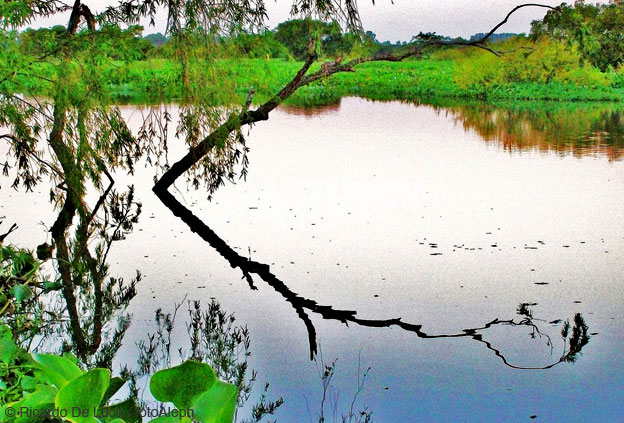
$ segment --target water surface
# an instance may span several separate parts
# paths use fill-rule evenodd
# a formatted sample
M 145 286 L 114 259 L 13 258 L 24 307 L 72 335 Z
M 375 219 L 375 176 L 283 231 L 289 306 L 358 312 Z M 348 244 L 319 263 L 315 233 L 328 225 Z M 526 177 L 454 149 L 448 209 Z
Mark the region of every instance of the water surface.
M 325 361 L 339 357 L 335 385 L 340 391 L 339 412 L 347 409 L 357 386 L 358 365 L 372 368 L 358 402 L 371 408 L 376 422 L 517 421 L 580 422 L 619 422 L 624 411 L 624 330 L 624 160 L 622 112 L 600 105 L 571 108 L 503 109 L 480 105 L 437 107 L 347 98 L 332 107 L 313 111 L 283 108 L 250 131 L 251 163 L 247 181 L 221 188 L 210 203 L 203 192 L 172 191 L 176 198 L 217 235 L 212 246 L 171 213 L 150 191 L 153 169 L 142 169 L 133 177 L 118 176 L 117 184 L 134 182 L 145 212 L 135 231 L 111 251 L 111 273 L 130 276 L 139 268 L 146 276 L 130 309 L 135 318 L 126 340 L 132 341 L 145 335 L 156 306 L 168 310 L 185 297 L 208 303 L 213 297 L 252 331 L 252 366 L 259 370 L 259 380 L 271 382 L 271 391 L 287 401 L 276 416 L 282 422 L 318 421 L 321 383 L 309 353 L 314 340 Z M 46 236 L 38 221 L 50 222 L 45 188 L 38 198 L 4 190 L 1 213 L 19 221 L 18 209 L 30 201 L 34 216 L 23 216 L 12 242 L 34 246 Z M 591 337 L 573 363 L 560 360 L 567 345 L 560 337 L 561 321 L 572 320 L 580 312 Z M 244 259 L 268 266 L 252 276 L 257 290 L 251 290 L 243 277 Z M 519 304 L 529 304 L 532 326 L 517 312 Z M 125 360 L 133 361 L 134 347 L 130 341 L 123 349 Z M 174 148 L 169 159 L 175 160 L 184 150 Z

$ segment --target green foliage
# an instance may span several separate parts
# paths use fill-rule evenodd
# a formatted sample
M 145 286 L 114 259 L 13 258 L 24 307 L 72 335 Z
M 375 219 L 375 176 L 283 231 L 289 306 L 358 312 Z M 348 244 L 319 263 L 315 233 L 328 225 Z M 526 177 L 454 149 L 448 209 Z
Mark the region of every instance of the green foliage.
M 216 384 L 217 379 L 211 367 L 203 363 L 192 361 L 188 361 L 178 366 L 155 373 L 150 382 L 150 389 L 155 398 L 160 401 L 167 402 L 171 402 L 177 407 L 183 409 L 189 408 L 197 401 L 198 397 L 202 395 Z
M 39 274 L 40 262 L 33 256 L 32 252 L 16 248 L 12 246 L 0 244 L 0 316 L 11 322 L 12 333 L 19 333 L 36 330 L 36 322 L 23 311 L 32 310 L 37 302 L 35 297 L 46 288 L 39 280 Z
M 65 418 L 73 423 L 98 423 L 92 410 L 97 410 L 110 383 L 110 372 L 106 369 L 93 369 L 83 374 L 68 381 L 58 392 L 55 397 L 55 405 L 61 412 L 65 410 L 68 416 Z M 76 408 L 87 411 L 86 415 L 72 416 L 72 410 Z
M 172 402 L 179 410 L 193 410 L 193 418 L 203 423 L 232 423 L 238 395 L 236 386 L 224 382 L 218 381 L 212 368 L 207 364 L 189 360 L 178 366 L 155 373 L 150 381 L 150 390 L 157 400 L 165 402 Z
M 546 37 L 552 39 L 574 44 L 578 48 L 583 60 L 588 62 L 602 71 L 619 67 L 624 61 L 624 7 L 621 3 L 601 4 L 586 4 L 582 2 L 576 2 L 574 6 L 562 5 L 555 10 L 549 11 L 542 21 L 536 21 L 532 22 L 531 37 L 535 40 Z
M 486 51 L 477 51 L 463 52 L 457 55 L 458 68 L 457 81 L 460 86 L 465 87 L 480 85 L 486 86 L 520 82 L 530 82 L 547 84 L 551 82 L 570 82 L 570 76 L 573 71 L 584 70 L 590 73 L 591 69 L 579 68 L 580 56 L 575 48 L 570 48 L 565 43 L 543 39 L 535 43 L 519 37 L 498 44 L 497 48 L 510 52 L 499 58 Z
M 410 44 L 397 46 L 377 44 L 372 33 L 360 40 L 356 35 L 343 33 L 337 23 L 302 19 L 281 23 L 275 30 L 258 33 L 239 31 L 230 36 L 208 36 L 200 32 L 177 31 L 168 41 L 155 49 L 140 35 L 142 28 L 134 25 L 123 31 L 116 25 L 105 25 L 95 34 L 80 33 L 69 42 L 64 27 L 24 32 L 19 35 L 5 34 L 8 54 L 0 60 L 0 69 L 5 68 L 11 77 L 1 84 L 7 93 L 22 92 L 43 96 L 56 95 L 57 100 L 69 104 L 83 104 L 88 111 L 92 104 L 118 102 L 158 103 L 171 101 L 198 102 L 210 107 L 242 103 L 252 87 L 255 91 L 254 102 L 261 102 L 271 98 L 297 71 L 302 64 L 289 60 L 293 57 L 306 58 L 312 41 L 320 55 L 352 57 L 366 56 L 386 47 L 393 51 L 408 48 Z M 333 103 L 345 95 L 357 95 L 375 99 L 417 100 L 449 97 L 497 100 L 516 99 L 547 100 L 618 100 L 622 98 L 623 70 L 608 66 L 605 73 L 585 59 L 588 44 L 572 43 L 562 38 L 565 32 L 553 30 L 567 22 L 560 14 L 550 13 L 545 20 L 537 37 L 537 22 L 530 40 L 520 35 L 496 42 L 495 49 L 506 52 L 501 58 L 481 50 L 448 48 L 434 52 L 429 49 L 423 57 L 430 60 L 412 61 L 398 64 L 382 62 L 360 65 L 353 74 L 340 74 L 299 90 L 287 101 L 292 104 L 313 105 Z M 12 77 L 9 70 L 36 57 L 54 52 L 68 43 L 78 60 L 83 62 L 81 66 L 49 59 L 37 61 Z M 37 127 L 25 119 L 25 110 L 17 109 L 15 113 L 5 112 L 5 117 L 18 116 L 8 124 L 26 130 Z M 26 166 L 19 182 L 31 188 L 41 177 Z M 595 16 L 616 21 L 621 8 L 610 7 Z M 36 134 L 25 132 L 23 139 L 32 143 L 22 148 L 26 157 L 36 142 Z M 414 44 L 439 35 L 431 33 L 414 36 Z M 109 137 L 118 137 L 125 132 L 122 128 L 103 131 Z M 134 142 L 131 136 L 124 143 Z
M 226 58 L 237 57 L 271 59 L 279 58 L 286 59 L 291 58 L 291 54 L 288 48 L 282 43 L 277 40 L 275 32 L 271 31 L 265 31 L 259 34 L 247 33 L 241 33 L 233 37 L 226 38 L 221 41 L 224 49 L 220 56 Z
M 148 335 L 147 342 L 141 341 L 137 344 L 139 348 L 139 370 L 133 373 L 133 380 L 155 373 L 149 385 L 155 398 L 160 400 L 173 402 L 177 407 L 188 406 L 190 401 L 196 417 L 219 422 L 224 420 L 233 421 L 230 412 L 234 410 L 234 420 L 239 422 L 238 410 L 242 409 L 252 397 L 252 391 L 257 377 L 256 372 L 248 368 L 248 360 L 251 355 L 250 348 L 250 337 L 247 328 L 236 325 L 235 316 L 224 312 L 219 304 L 213 301 L 204 312 L 201 308 L 199 300 L 189 304 L 188 312 L 190 320 L 187 325 L 190 347 L 188 355 L 183 353 L 183 348 L 179 348 L 178 352 L 183 364 L 171 368 L 171 339 L 180 305 L 177 305 L 173 314 L 164 314 L 160 309 L 156 311 L 157 331 Z M 284 403 L 282 398 L 272 401 L 268 399 L 269 384 L 265 383 L 258 400 L 252 407 L 251 416 L 242 423 L 257 423 L 273 413 Z M 193 384 L 184 388 L 186 394 L 180 395 L 180 385 L 173 382 L 183 380 L 193 380 Z M 220 404 L 223 398 L 223 407 L 213 409 L 205 407 L 217 400 Z M 169 422 L 165 417 L 154 421 Z M 232 408 L 230 401 L 234 401 L 236 407 Z
M 83 371 L 73 361 L 66 358 L 50 354 L 33 354 L 32 356 L 33 360 L 41 366 L 40 369 L 43 374 L 48 381 L 59 389 L 63 388 L 68 382 L 83 375 Z
M 85 371 L 76 365 L 77 359 L 72 355 L 61 356 L 50 354 L 29 354 L 15 344 L 8 327 L 0 325 L 0 404 L 0 423 L 23 423 L 47 420 L 24 415 L 6 413 L 7 406 L 17 411 L 23 408 L 32 409 L 55 409 L 59 412 L 51 420 L 55 422 L 68 421 L 74 423 L 99 423 L 103 421 L 109 423 L 140 423 L 141 412 L 133 398 L 110 404 L 110 400 L 125 385 L 122 378 L 111 378 L 109 369 L 97 368 Z M 150 388 L 155 398 L 160 401 L 173 403 L 179 410 L 192 413 L 193 421 L 204 423 L 232 423 L 239 394 L 236 386 L 217 379 L 211 365 L 189 360 L 178 366 L 157 372 L 151 377 Z M 173 421 L 192 422 L 189 417 L 161 417 L 152 421 Z M 125 420 L 112 418 L 107 416 L 123 416 Z
M 329 56 L 346 55 L 354 45 L 356 40 L 356 36 L 349 34 L 343 34 L 338 23 L 334 22 L 329 23 L 310 19 L 296 19 L 280 23 L 275 30 L 275 39 L 287 47 L 293 56 L 299 60 L 305 60 L 309 54 L 310 50 L 310 44 L 317 45 L 319 55 Z
M 20 1 L 2 0 L 0 3 L 0 25 L 4 30 L 8 27 L 19 27 L 32 21 L 37 16 L 43 17 L 52 15 L 58 12 L 67 10 L 70 8 L 62 2 L 57 0 L 38 0 Z

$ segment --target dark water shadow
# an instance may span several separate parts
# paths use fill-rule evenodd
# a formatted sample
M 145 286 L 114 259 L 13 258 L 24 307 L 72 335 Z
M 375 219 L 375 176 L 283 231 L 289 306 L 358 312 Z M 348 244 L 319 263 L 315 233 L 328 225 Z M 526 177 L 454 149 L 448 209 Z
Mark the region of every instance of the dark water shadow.
M 382 319 L 364 319 L 357 317 L 357 311 L 336 309 L 329 305 L 322 305 L 311 299 L 301 296 L 294 292 L 270 270 L 270 266 L 242 256 L 235 251 L 207 225 L 182 204 L 168 191 L 163 190 L 156 193 L 160 200 L 195 233 L 198 235 L 228 261 L 231 267 L 240 269 L 252 290 L 256 289 L 254 276 L 259 277 L 290 303 L 307 329 L 309 342 L 310 358 L 314 359 L 317 352 L 317 332 L 308 313 L 314 313 L 325 319 L 338 321 L 347 325 L 351 323 L 366 327 L 377 328 L 398 327 L 423 339 L 456 338 L 470 338 L 483 344 L 497 356 L 507 366 L 515 369 L 538 370 L 548 369 L 564 362 L 574 362 L 583 348 L 589 341 L 588 328 L 581 314 L 577 313 L 574 317 L 572 329 L 567 321 L 563 323 L 561 336 L 568 347 L 565 347 L 561 357 L 547 365 L 538 367 L 527 367 L 515 365 L 509 361 L 501 351 L 490 342 L 484 339 L 480 332 L 498 326 L 522 326 L 530 328 L 532 337 L 543 336 L 547 338 L 547 343 L 552 347 L 552 342 L 549 336 L 542 333 L 529 307 L 533 304 L 520 304 L 517 311 L 521 318 L 517 321 L 512 319 L 506 320 L 495 319 L 479 327 L 465 329 L 453 334 L 429 334 L 422 330 L 422 325 L 405 322 L 400 318 Z

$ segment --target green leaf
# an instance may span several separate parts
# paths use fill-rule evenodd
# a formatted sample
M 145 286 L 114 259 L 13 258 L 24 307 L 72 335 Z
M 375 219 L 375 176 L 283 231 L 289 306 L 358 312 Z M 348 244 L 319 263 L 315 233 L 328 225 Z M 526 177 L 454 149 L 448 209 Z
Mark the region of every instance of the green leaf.
M 63 387 L 70 381 L 84 374 L 84 372 L 75 364 L 70 360 L 66 358 L 50 354 L 33 354 L 33 359 L 41 366 L 39 366 L 45 376 L 47 376 L 51 383 L 55 385 L 59 389 Z
M 46 385 L 37 385 L 35 391 L 25 396 L 23 400 L 19 404 L 19 408 L 16 404 L 15 408 L 42 409 L 53 409 L 55 398 L 58 392 L 56 388 Z M 32 416 L 22 415 L 15 420 L 15 423 L 33 423 L 46 420 L 45 416 L 39 416 L 37 419 Z
M 72 380 L 68 383 L 58 392 L 55 402 L 56 407 L 60 410 L 67 410 L 67 415 L 66 419 L 74 423 L 94 423 L 98 422 L 94 415 L 93 410 L 97 409 L 110 383 L 110 371 L 105 369 L 96 368 Z M 76 413 L 72 413 L 72 408 L 78 408 L 87 412 L 79 416 L 75 417 Z
M 17 301 L 17 302 L 21 302 L 28 299 L 32 296 L 32 292 L 28 286 L 22 285 L 15 285 L 10 291 Z
M 37 384 L 37 379 L 34 378 L 29 376 L 23 376 L 21 380 L 21 385 L 22 389 L 26 391 L 30 391 L 34 390 Z
M 152 377 L 150 383 L 150 390 L 155 399 L 162 402 L 172 402 L 178 409 L 187 409 L 191 407 L 197 398 L 215 385 L 217 381 L 216 376 L 212 368 L 207 364 L 189 360 L 180 365 L 172 368 L 156 372 Z
M 18 357 L 20 352 L 20 348 L 15 344 L 12 338 L 11 332 L 9 328 L 5 326 L 0 326 L 0 359 L 3 363 L 7 364 L 14 359 Z
M 61 290 L 63 286 L 60 282 L 53 282 L 47 281 L 45 282 L 44 283 L 44 289 L 46 293 L 48 292 Z
M 112 420 L 112 421 L 108 423 L 128 423 L 124 421 L 125 420 L 119 419 L 114 419 L 116 420 Z
M 15 419 L 6 415 L 5 410 L 9 407 L 13 407 L 13 408 L 19 403 L 8 403 L 1 406 L 0 407 L 0 423 L 11 422 L 13 422 Z
M 125 380 L 120 377 L 115 377 L 111 379 L 109 386 L 102 400 L 102 405 L 106 404 L 119 390 L 125 384 Z
M 194 419 L 198 420 L 204 423 L 232 423 L 234 418 L 238 392 L 237 387 L 231 384 L 219 381 L 215 385 L 198 399 L 192 407 L 194 414 Z
M 128 399 L 120 403 L 115 404 L 111 406 L 101 408 L 97 413 L 101 416 L 100 419 L 105 423 L 112 423 L 116 420 L 119 420 L 119 416 L 125 417 L 125 423 L 141 423 L 142 420 L 141 415 L 141 410 L 133 399 Z

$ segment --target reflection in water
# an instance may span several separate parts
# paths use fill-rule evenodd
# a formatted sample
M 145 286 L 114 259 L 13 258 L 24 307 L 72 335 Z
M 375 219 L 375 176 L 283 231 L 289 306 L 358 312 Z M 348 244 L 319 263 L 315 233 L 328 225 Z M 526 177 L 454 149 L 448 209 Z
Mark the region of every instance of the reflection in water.
M 606 155 L 609 160 L 618 160 L 624 156 L 624 110 L 602 105 L 553 105 L 524 108 L 501 108 L 486 104 L 474 104 L 449 107 L 440 110 L 451 114 L 458 123 L 462 124 L 466 131 L 474 130 L 486 141 L 499 143 L 507 152 L 517 151 L 536 150 L 544 152 L 571 153 L 576 157 L 600 154 Z
M 285 105 L 280 105 L 280 110 L 284 111 L 290 115 L 310 117 L 326 115 L 332 113 L 339 112 L 341 105 L 341 101 L 337 101 L 337 102 L 327 105 L 320 107 L 301 107 Z
M 339 321 L 347 325 L 351 322 L 361 326 L 378 328 L 395 326 L 412 333 L 421 338 L 431 339 L 438 338 L 456 338 L 469 337 L 476 341 L 481 342 L 509 367 L 516 369 L 538 370 L 551 368 L 562 362 L 574 362 L 584 346 L 589 342 L 588 328 L 581 314 L 577 313 L 574 317 L 572 329 L 567 321 L 563 323 L 561 334 L 563 341 L 568 343 L 559 359 L 547 365 L 536 367 L 517 366 L 509 362 L 502 352 L 485 339 L 480 332 L 496 326 L 522 326 L 531 328 L 531 337 L 546 337 L 548 346 L 553 347 L 552 340 L 540 330 L 537 319 L 533 318 L 530 308 L 531 304 L 526 303 L 519 306 L 517 312 L 523 318 L 519 321 L 496 319 L 480 327 L 466 329 L 454 334 L 429 334 L 423 331 L 421 325 L 404 322 L 399 318 L 381 320 L 371 319 L 363 319 L 356 317 L 357 311 L 335 309 L 330 306 L 319 304 L 315 301 L 301 296 L 294 292 L 271 272 L 269 265 L 257 262 L 242 256 L 236 252 L 208 226 L 183 205 L 169 192 L 169 191 L 155 188 L 154 192 L 169 209 L 231 264 L 230 266 L 241 270 L 251 289 L 256 289 L 252 275 L 258 276 L 279 293 L 291 304 L 306 327 L 308 334 L 311 360 L 317 352 L 316 330 L 307 312 L 315 313 L 326 319 Z
M 571 153 L 576 156 L 603 154 L 610 160 L 618 160 L 624 156 L 624 109 L 619 105 L 599 103 L 545 103 L 532 102 L 511 106 L 476 103 L 443 104 L 434 106 L 438 113 L 447 115 L 463 126 L 466 131 L 476 131 L 485 141 L 498 143 L 508 152 L 536 150 L 544 152 Z M 340 110 L 341 102 L 325 106 L 313 108 L 304 108 L 288 106 L 279 106 L 282 111 L 294 116 L 317 116 L 334 113 Z

